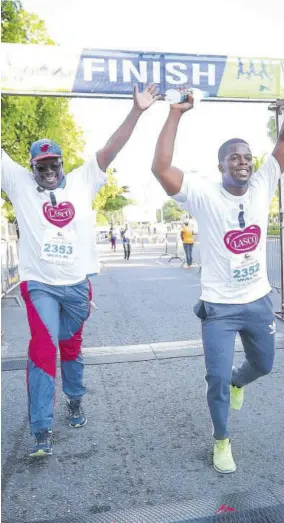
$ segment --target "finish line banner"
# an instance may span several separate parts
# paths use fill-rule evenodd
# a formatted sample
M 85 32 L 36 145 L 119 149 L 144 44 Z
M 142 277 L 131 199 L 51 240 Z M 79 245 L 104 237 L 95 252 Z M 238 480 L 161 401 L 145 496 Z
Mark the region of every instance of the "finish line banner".
M 57 95 L 114 98 L 128 98 L 132 96 L 133 85 L 137 83 L 141 90 L 147 83 L 155 82 L 159 88 L 160 94 L 164 94 L 167 89 L 185 87 L 196 87 L 208 92 L 211 99 L 244 99 L 272 101 L 279 98 L 284 98 L 284 60 L 277 59 L 185 54 L 137 52 L 87 49 L 76 51 L 57 46 L 28 44 L 13 44 L 3 43 L 1 75 L 2 79 L 2 94 Z

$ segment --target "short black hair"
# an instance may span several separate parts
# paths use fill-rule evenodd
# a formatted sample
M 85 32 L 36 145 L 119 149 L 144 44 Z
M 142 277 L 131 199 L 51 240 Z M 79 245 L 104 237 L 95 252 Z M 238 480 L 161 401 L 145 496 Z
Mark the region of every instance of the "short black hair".
M 224 159 L 230 146 L 231 145 L 237 143 L 243 143 L 249 146 L 249 145 L 245 140 L 238 138 L 233 138 L 223 143 L 219 149 L 218 154 L 218 158 L 219 164 L 224 161 Z

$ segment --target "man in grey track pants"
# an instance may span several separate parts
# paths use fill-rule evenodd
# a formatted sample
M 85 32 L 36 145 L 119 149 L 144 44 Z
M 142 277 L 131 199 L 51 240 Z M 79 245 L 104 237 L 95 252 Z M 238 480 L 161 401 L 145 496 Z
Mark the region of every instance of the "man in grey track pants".
M 253 172 L 253 157 L 249 146 L 243 139 L 235 138 L 227 141 L 219 149 L 218 162 L 223 182 L 211 182 L 192 173 L 187 174 L 172 165 L 174 146 L 178 126 L 182 115 L 193 107 L 194 101 L 189 94 L 185 103 L 171 105 L 168 117 L 158 139 L 152 167 L 152 171 L 167 193 L 180 203 L 184 210 L 191 213 L 198 221 L 202 270 L 201 279 L 202 296 L 194 309 L 202 324 L 202 334 L 205 358 L 208 404 L 214 428 L 213 435 L 215 439 L 213 461 L 214 469 L 222 473 L 230 473 L 236 470 L 227 427 L 229 406 L 238 411 L 242 407 L 244 396 L 244 386 L 269 373 L 273 367 L 276 324 L 269 294 L 271 290 L 267 277 L 266 260 L 266 241 L 269 206 L 284 168 L 284 126 L 282 126 L 278 140 L 272 153 L 256 173 Z M 235 340 L 237 332 L 241 336 L 246 359 L 240 367 L 232 370 Z M 279 103 L 284 105 L 284 100 Z

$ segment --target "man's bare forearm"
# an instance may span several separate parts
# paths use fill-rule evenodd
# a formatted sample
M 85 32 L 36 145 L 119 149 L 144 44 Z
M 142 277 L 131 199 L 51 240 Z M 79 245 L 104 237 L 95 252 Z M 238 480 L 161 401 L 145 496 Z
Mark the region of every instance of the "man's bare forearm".
M 280 165 L 280 169 L 283 174 L 284 170 L 284 121 L 283 121 L 281 126 L 276 144 L 272 154 L 276 159 Z M 281 108 L 281 112 L 283 116 L 284 110 L 284 100 L 279 100 L 278 103 Z
M 282 142 L 284 142 L 284 121 L 283 121 L 279 134 L 278 140 Z M 284 112 L 284 107 L 283 110 Z
M 134 106 L 124 121 L 118 129 L 114 133 L 110 138 L 104 147 L 104 148 L 98 151 L 98 162 L 101 169 L 105 171 L 110 164 L 128 141 L 131 136 L 140 117 L 143 111 L 140 110 Z
M 152 170 L 156 177 L 157 177 L 170 167 L 172 163 L 175 141 L 178 127 L 181 116 L 180 112 L 171 109 L 166 121 L 159 136 L 156 147 L 153 161 L 152 166 Z
M 142 113 L 152 106 L 158 98 L 158 90 L 155 84 L 154 83 L 147 85 L 143 92 L 139 92 L 137 84 L 134 86 L 133 95 L 133 106 L 130 112 L 124 121 L 114 134 L 111 137 L 103 148 L 97 152 L 97 160 L 100 168 L 105 171 L 130 138 L 139 119 Z

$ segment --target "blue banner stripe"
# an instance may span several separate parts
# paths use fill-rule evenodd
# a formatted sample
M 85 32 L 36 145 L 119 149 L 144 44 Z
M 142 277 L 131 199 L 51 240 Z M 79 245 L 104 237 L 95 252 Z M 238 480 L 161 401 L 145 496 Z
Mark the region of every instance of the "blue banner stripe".
M 126 95 L 131 95 L 135 82 L 142 88 L 152 82 L 156 83 L 160 88 L 161 93 L 168 89 L 183 86 L 192 86 L 208 91 L 210 97 L 216 97 L 226 64 L 227 56 L 184 55 L 183 54 L 130 52 L 124 51 L 109 51 L 84 49 L 81 55 L 72 89 L 73 93 L 92 93 Z

